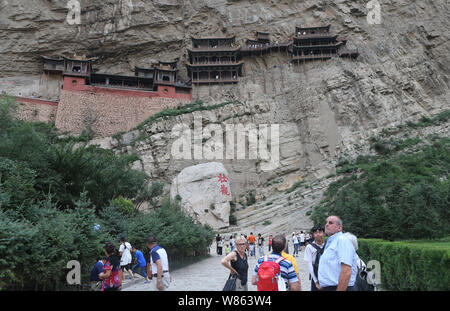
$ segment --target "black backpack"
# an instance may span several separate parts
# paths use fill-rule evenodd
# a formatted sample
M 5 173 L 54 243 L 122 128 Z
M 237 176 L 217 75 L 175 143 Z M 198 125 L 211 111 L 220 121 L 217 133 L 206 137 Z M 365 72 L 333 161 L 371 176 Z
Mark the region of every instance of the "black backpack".
M 375 289 L 374 285 L 368 283 L 368 272 L 364 266 L 360 266 L 362 267 L 358 267 L 358 271 L 357 271 L 355 283 L 353 289 L 353 291 L 374 291 Z
M 314 273 L 318 278 L 318 270 L 320 258 L 323 253 L 325 249 L 325 243 L 322 248 L 318 246 L 318 245 L 313 242 L 311 242 L 310 245 L 314 247 L 317 251 L 315 260 L 313 264 L 313 269 Z

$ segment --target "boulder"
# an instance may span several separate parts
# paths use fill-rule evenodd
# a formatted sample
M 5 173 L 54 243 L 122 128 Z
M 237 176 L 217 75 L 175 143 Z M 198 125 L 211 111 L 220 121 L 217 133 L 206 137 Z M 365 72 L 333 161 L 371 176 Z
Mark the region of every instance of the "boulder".
M 183 169 L 178 176 L 174 178 L 171 187 L 170 194 L 172 199 L 176 199 L 178 195 L 181 199 L 181 208 L 198 223 L 210 225 L 214 229 L 218 229 L 228 227 L 229 223 L 231 194 L 231 189 L 227 171 L 221 162 L 210 162 L 188 167 Z

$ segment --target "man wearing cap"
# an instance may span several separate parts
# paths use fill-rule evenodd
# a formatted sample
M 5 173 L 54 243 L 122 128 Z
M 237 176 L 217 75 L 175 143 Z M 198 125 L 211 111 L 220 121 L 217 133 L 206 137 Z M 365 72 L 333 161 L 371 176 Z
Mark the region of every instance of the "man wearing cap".
M 328 236 L 327 242 L 324 248 L 324 252 L 320 258 L 318 272 L 318 278 L 320 287 L 326 291 L 352 291 L 355 283 L 357 271 L 357 258 L 355 249 L 352 244 L 342 233 L 343 223 L 339 217 L 335 216 L 330 216 L 326 219 L 325 228 L 325 232 Z
M 306 246 L 305 250 L 304 259 L 308 264 L 308 269 L 310 274 L 311 282 L 311 291 L 316 291 L 321 289 L 319 284 L 317 274 L 318 276 L 318 266 L 316 263 L 317 255 L 319 255 L 319 259 L 323 251 L 324 244 L 323 242 L 324 232 L 324 228 L 319 225 L 312 227 L 312 230 L 314 241 Z
M 155 237 L 151 236 L 147 238 L 147 246 L 150 250 L 150 254 L 151 274 L 153 279 L 156 278 L 156 281 L 152 279 L 151 285 L 152 289 L 156 291 L 167 291 L 170 284 L 171 276 L 170 278 L 168 258 L 166 251 L 161 246 L 157 245 L 157 241 Z

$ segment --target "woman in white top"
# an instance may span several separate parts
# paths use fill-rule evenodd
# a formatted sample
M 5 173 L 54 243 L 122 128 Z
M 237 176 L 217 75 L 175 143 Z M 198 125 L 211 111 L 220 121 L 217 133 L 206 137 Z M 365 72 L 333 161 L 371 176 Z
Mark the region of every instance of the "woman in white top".
M 123 271 L 126 270 L 129 274 L 132 280 L 134 277 L 131 268 L 132 259 L 131 250 L 132 247 L 130 243 L 126 242 L 125 238 L 123 235 L 120 239 L 120 245 L 119 252 L 121 256 L 120 265 L 121 268 L 120 271 L 121 282 L 123 279 Z

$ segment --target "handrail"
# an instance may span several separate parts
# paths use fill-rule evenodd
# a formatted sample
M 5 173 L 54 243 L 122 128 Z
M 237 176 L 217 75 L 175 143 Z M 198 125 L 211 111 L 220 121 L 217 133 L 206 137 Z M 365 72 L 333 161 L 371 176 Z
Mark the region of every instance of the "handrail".
M 293 56 L 293 60 L 310 59 L 318 58 L 329 57 L 337 56 L 337 54 L 328 53 L 326 54 L 321 54 L 307 55 L 303 55 Z
M 241 51 L 253 51 L 264 50 L 272 48 L 286 47 L 286 48 L 290 46 L 292 44 L 290 43 L 281 43 L 275 44 L 277 43 L 273 43 L 266 45 L 267 44 L 256 45 L 255 43 L 255 46 L 249 45 L 246 46 L 241 48 Z
M 193 66 L 207 66 L 212 65 L 210 66 L 221 65 L 238 65 L 243 64 L 243 61 L 238 61 L 234 62 L 203 62 L 187 63 L 188 65 Z
M 337 37 L 337 35 L 329 34 L 330 33 L 326 33 L 324 34 L 304 34 L 306 35 L 300 34 L 301 35 L 296 34 L 295 33 L 294 38 L 301 39 L 320 38 L 325 37 Z

